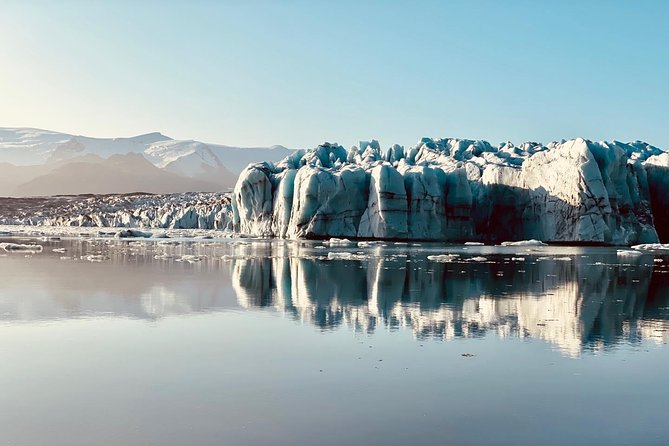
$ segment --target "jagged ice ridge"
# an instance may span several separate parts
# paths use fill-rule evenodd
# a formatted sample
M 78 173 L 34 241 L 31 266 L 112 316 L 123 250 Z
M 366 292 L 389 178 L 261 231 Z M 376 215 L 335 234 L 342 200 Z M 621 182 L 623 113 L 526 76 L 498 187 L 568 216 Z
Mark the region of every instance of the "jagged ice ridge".
M 494 242 L 508 240 L 536 239 L 549 242 L 596 243 L 623 245 L 664 241 L 669 235 L 669 206 L 664 192 L 669 184 L 669 154 L 644 142 L 595 142 L 579 138 L 545 145 L 530 142 L 516 146 L 509 142 L 496 147 L 485 141 L 423 138 L 417 145 L 407 150 L 396 144 L 384 152 L 377 141 L 364 142 L 348 151 L 338 144 L 325 143 L 311 150 L 300 150 L 276 164 L 268 162 L 249 165 L 241 174 L 235 187 L 232 202 L 234 231 L 244 235 L 286 238 L 344 238 Z
M 182 193 L 161 195 L 143 194 L 68 196 L 20 198 L 8 198 L 0 199 L 0 224 L 7 225 L 94 227 L 153 228 L 176 229 L 206 229 L 231 230 L 231 218 L 232 214 L 229 193 Z

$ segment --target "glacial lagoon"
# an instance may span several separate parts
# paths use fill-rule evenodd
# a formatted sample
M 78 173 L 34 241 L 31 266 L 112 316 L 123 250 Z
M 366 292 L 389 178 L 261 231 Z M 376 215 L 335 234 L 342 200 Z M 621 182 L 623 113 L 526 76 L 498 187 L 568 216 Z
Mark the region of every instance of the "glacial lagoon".
M 565 444 L 666 445 L 669 351 L 669 254 L 623 251 L 606 247 L 515 246 L 502 247 L 407 243 L 329 245 L 314 241 L 282 241 L 191 238 L 134 240 L 87 236 L 57 238 L 23 235 L 0 236 L 0 242 L 42 246 L 40 250 L 0 251 L 0 430 L 3 444 L 20 445 L 342 445 L 470 444 L 557 445 Z

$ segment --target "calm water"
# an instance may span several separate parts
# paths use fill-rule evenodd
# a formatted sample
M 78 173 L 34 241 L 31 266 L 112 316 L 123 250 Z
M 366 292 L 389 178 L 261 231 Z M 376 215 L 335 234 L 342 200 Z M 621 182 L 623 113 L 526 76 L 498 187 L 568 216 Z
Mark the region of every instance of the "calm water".
M 174 242 L 71 239 L 44 241 L 4 237 L 3 241 L 44 245 L 42 253 L 0 253 L 0 445 L 271 445 L 545 444 L 669 445 L 669 383 L 669 256 L 620 256 L 611 248 L 550 248 L 411 245 L 324 248 L 320 242 L 298 243 L 207 240 Z M 427 255 L 458 253 L 459 259 L 447 264 L 428 260 Z

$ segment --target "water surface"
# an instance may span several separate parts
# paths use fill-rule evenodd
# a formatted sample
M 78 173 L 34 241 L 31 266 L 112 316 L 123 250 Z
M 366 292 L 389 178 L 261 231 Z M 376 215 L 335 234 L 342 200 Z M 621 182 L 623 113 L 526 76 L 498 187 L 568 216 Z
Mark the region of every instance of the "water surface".
M 345 444 L 607 444 L 666 445 L 669 433 L 666 423 L 669 310 L 669 258 L 661 255 L 619 255 L 614 248 L 488 247 L 415 244 L 328 247 L 318 242 L 281 242 L 225 240 L 136 241 L 88 238 L 53 240 L 6 238 L 1 241 L 44 246 L 41 252 L 0 253 L 0 430 L 4 444 L 22 445 Z M 458 254 L 448 263 L 429 260 L 428 255 Z

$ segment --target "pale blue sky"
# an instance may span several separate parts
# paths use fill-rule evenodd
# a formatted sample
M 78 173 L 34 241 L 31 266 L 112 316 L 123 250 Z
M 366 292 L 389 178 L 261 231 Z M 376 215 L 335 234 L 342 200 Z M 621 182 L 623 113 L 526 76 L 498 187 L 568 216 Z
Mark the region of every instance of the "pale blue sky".
M 423 136 L 488 139 L 492 142 L 536 140 L 543 141 L 580 136 L 595 139 L 641 139 L 669 149 L 669 1 L 634 1 L 267 1 L 21 1 L 3 0 L 0 4 L 0 126 L 30 126 L 93 136 L 127 136 L 157 130 L 174 137 L 245 146 L 279 144 L 291 147 L 311 147 L 323 141 L 337 141 L 348 146 L 362 139 L 378 138 L 384 147 L 396 142 L 410 146 Z

